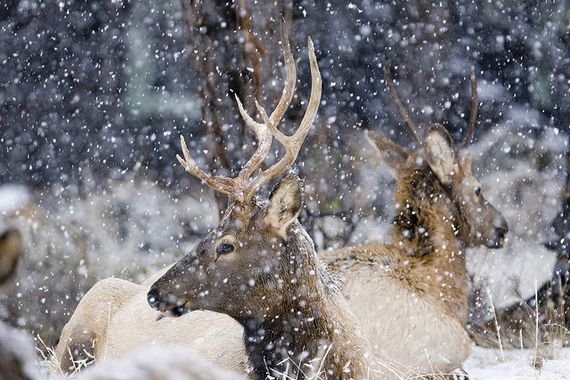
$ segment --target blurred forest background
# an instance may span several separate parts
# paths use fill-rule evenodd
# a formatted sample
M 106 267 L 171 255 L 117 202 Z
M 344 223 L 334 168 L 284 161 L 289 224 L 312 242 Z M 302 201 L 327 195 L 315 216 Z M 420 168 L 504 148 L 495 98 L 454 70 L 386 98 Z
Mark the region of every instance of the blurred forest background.
M 389 220 L 391 198 L 390 175 L 372 173 L 363 150 L 362 130 L 379 130 L 405 145 L 414 146 L 386 92 L 382 71 L 385 63 L 391 62 L 398 91 L 419 126 L 442 122 L 460 142 L 467 125 L 470 97 L 468 75 L 473 66 L 478 77 L 480 108 L 475 140 L 479 143 L 480 177 L 501 169 L 513 171 L 512 161 L 525 162 L 524 169 L 543 175 L 520 181 L 542 195 L 511 194 L 513 210 L 533 200 L 550 212 L 538 211 L 536 232 L 520 227 L 522 235 L 567 251 L 570 184 L 567 179 L 570 124 L 570 2 L 566 0 L 438 1 L 287 1 L 113 0 L 79 1 L 4 0 L 0 5 L 0 185 L 24 185 L 15 192 L 28 192 L 26 211 L 3 211 L 3 223 L 23 226 L 29 246 L 18 289 L 0 305 L 0 317 L 43 337 L 51 345 L 81 296 L 97 280 L 110 274 L 136 280 L 181 254 L 217 220 L 207 207 L 213 196 L 179 166 L 174 157 L 179 150 L 179 135 L 185 135 L 200 166 L 222 175 L 236 173 L 254 149 L 252 135 L 245 130 L 232 95 L 238 94 L 253 115 L 255 98 L 271 110 L 281 93 L 284 75 L 280 46 L 282 23 L 287 24 L 299 75 L 296 95 L 281 130 L 293 130 L 303 115 L 310 84 L 306 47 L 307 35 L 313 38 L 324 83 L 323 101 L 315 124 L 297 162 L 305 181 L 307 210 L 304 220 L 311 227 L 325 216 L 340 215 L 343 219 L 341 243 L 346 243 L 359 221 L 366 217 Z M 536 215 L 529 211 L 529 218 L 514 213 L 515 221 L 524 223 Z M 507 182 L 497 187 L 505 191 L 516 190 L 516 184 Z M 500 141 L 492 160 L 483 153 Z M 482 148 L 483 136 L 495 136 Z M 551 189 L 544 179 L 556 182 Z M 225 200 L 216 199 L 219 209 Z M 498 135 L 487 132 L 497 127 Z M 549 198 L 546 206 L 539 200 Z

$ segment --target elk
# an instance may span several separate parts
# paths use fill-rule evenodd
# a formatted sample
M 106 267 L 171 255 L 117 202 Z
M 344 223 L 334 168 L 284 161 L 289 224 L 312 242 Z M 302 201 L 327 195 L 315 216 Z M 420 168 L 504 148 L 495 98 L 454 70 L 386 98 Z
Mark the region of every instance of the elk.
M 279 103 L 270 117 L 258 103 L 257 108 L 264 122 L 258 124 L 247 114 L 238 99 L 239 110 L 247 125 L 255 131 L 259 141 L 256 153 L 235 178 L 214 177 L 202 171 L 195 163 L 182 139 L 183 157 L 177 158 L 188 172 L 200 179 L 210 187 L 229 196 L 231 202 L 217 228 L 151 286 L 148 295 L 149 305 L 163 313 L 177 315 L 185 311 L 206 310 L 227 314 L 240 323 L 244 330 L 243 340 L 256 379 L 265 379 L 268 374 L 274 376 L 291 376 L 291 370 L 299 380 L 305 378 L 308 372 L 336 379 L 357 379 L 367 377 L 366 343 L 341 295 L 339 286 L 319 260 L 312 241 L 297 219 L 302 206 L 302 195 L 300 181 L 295 175 L 289 174 L 277 184 L 267 199 L 257 195 L 261 187 L 272 180 L 283 175 L 293 163 L 316 115 L 321 95 L 321 80 L 312 43 L 309 38 L 309 55 L 312 83 L 311 93 L 306 112 L 296 132 L 291 136 L 284 135 L 276 128 L 289 102 Z M 285 154 L 278 162 L 254 176 L 268 151 L 273 137 L 285 148 Z
M 434 125 L 420 142 L 421 148 L 413 153 L 380 136 L 369 133 L 369 140 L 377 147 L 397 178 L 396 198 L 397 212 L 392 245 L 373 243 L 347 249 L 322 253 L 321 259 L 342 277 L 345 284 L 343 291 L 367 338 L 373 343 L 375 355 L 383 361 L 383 377 L 450 371 L 461 366 L 469 351 L 469 339 L 465 331 L 467 288 L 463 254 L 466 247 L 481 244 L 496 248 L 501 246 L 508 229 L 504 218 L 483 198 L 479 184 L 471 173 L 470 158 L 456 149 L 444 127 Z M 219 244 L 230 244 L 234 250 L 223 259 L 231 259 L 256 242 L 241 243 L 244 233 L 230 235 L 229 241 L 219 240 L 227 229 L 242 228 L 267 217 L 270 206 L 264 209 L 257 200 L 253 205 L 245 203 L 262 184 L 257 176 L 246 186 L 239 180 L 249 178 L 256 168 L 248 163 L 235 179 L 212 177 L 199 170 L 186 149 L 181 162 L 193 174 L 212 187 L 232 196 L 233 201 L 219 227 L 180 263 L 170 269 L 165 278 L 159 273 L 140 286 L 117 279 L 105 280 L 95 286 L 83 299 L 64 331 L 57 351 L 59 357 L 72 358 L 84 349 L 99 359 L 120 356 L 134 348 L 154 343 L 179 343 L 190 347 L 217 364 L 234 369 L 244 369 L 242 334 L 244 323 L 250 332 L 256 328 L 255 307 L 240 309 L 243 293 L 254 294 L 248 302 L 259 301 L 258 287 L 269 283 L 264 276 L 261 281 L 246 276 L 224 309 L 218 309 L 221 295 L 217 287 L 229 288 L 232 284 L 224 284 L 225 278 L 211 270 L 226 262 L 210 258 L 214 249 L 233 249 Z M 258 136 L 260 143 L 254 156 L 261 160 L 268 146 L 264 139 L 267 128 L 281 142 L 287 139 L 275 127 L 290 102 L 295 82 L 295 67 L 290 54 L 285 54 L 287 78 L 281 100 L 271 117 L 259 110 L 265 124 L 255 123 L 243 110 L 238 99 L 238 107 L 242 116 Z M 210 308 L 234 314 L 241 310 L 250 311 L 246 316 L 238 315 L 236 320 L 211 311 L 193 311 L 176 318 L 157 319 L 157 313 L 145 305 L 147 288 L 159 278 L 149 302 L 162 311 L 177 315 L 189 308 Z M 259 363 L 268 353 L 259 347 L 259 337 L 255 336 L 245 343 L 258 377 L 267 370 Z M 416 134 L 416 129 L 396 94 L 390 76 L 386 73 L 388 88 L 407 126 Z M 472 74 L 472 104 L 468 133 L 461 148 L 471 140 L 476 120 L 476 82 Z M 298 194 L 296 180 L 288 179 L 278 186 L 267 203 L 273 206 L 286 188 L 295 190 L 289 194 Z M 203 282 L 217 289 L 193 288 L 188 284 L 201 276 L 210 280 Z M 280 237 L 301 231 L 295 218 L 286 229 L 281 228 Z M 276 290 L 269 300 L 284 299 L 283 293 Z M 262 247 L 276 243 L 264 240 Z M 343 303 L 335 297 L 335 304 Z M 95 347 L 87 347 L 94 340 Z M 277 247 L 281 256 L 283 247 Z M 266 342 L 272 337 L 264 336 Z
M 200 170 L 192 158 L 182 137 L 183 158 L 177 157 L 186 170 L 213 189 L 229 196 L 231 202 L 218 226 L 180 262 L 139 285 L 117 279 L 99 281 L 84 297 L 63 331 L 56 352 L 62 371 L 69 371 L 77 361 L 121 357 L 135 348 L 155 343 L 183 345 L 224 367 L 243 371 L 249 366 L 243 356 L 246 352 L 255 377 L 264 379 L 269 370 L 273 373 L 297 372 L 300 379 L 312 364 L 315 372 L 322 371 L 332 378 L 363 378 L 367 369 L 365 357 L 365 342 L 344 302 L 335 281 L 318 260 L 311 240 L 297 220 L 302 204 L 301 184 L 295 176 L 289 175 L 279 182 L 267 200 L 256 194 L 266 183 L 283 175 L 294 162 L 313 122 L 319 105 L 322 84 L 312 44 L 309 38 L 309 57 L 312 81 L 311 94 L 307 109 L 298 129 L 291 137 L 283 134 L 277 127 L 292 99 L 296 80 L 296 69 L 287 39 L 284 43 L 284 58 L 287 75 L 282 95 L 274 111 L 268 116 L 262 106 L 256 104 L 264 123 L 258 123 L 248 115 L 236 96 L 238 109 L 247 126 L 252 129 L 258 141 L 257 149 L 235 179 L 212 176 Z M 268 153 L 274 138 L 285 148 L 284 156 L 275 164 L 264 170 L 259 169 Z M 165 313 L 178 318 L 162 318 Z M 321 357 L 320 363 L 310 362 Z
M 447 130 L 440 124 L 431 125 L 423 140 L 397 94 L 389 70 L 385 67 L 385 78 L 389 94 L 405 124 L 415 137 L 420 147 L 415 151 L 409 151 L 379 134 L 368 132 L 367 139 L 378 152 L 396 179 L 394 194 L 395 213 L 391 243 L 370 242 L 362 245 L 323 253 L 321 257 L 328 265 L 329 269 L 339 274 L 344 282 L 343 294 L 374 348 L 375 357 L 402 377 L 437 372 L 447 373 L 461 367 L 469 352 L 470 340 L 466 332 L 468 289 L 464 248 L 481 245 L 496 249 L 503 246 L 508 229 L 506 219 L 484 198 L 481 186 L 472 173 L 470 156 L 462 151 L 471 141 L 476 123 L 477 107 L 477 89 L 475 75 L 471 72 L 471 109 L 467 133 L 461 145 L 456 148 Z

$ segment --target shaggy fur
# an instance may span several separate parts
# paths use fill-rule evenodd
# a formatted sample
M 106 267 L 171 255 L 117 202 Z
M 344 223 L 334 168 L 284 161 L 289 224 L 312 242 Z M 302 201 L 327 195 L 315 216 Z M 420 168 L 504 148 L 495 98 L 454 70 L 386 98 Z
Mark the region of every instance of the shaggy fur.
M 464 254 L 464 247 L 482 244 L 494 248 L 502 246 L 508 228 L 502 215 L 482 197 L 480 185 L 471 173 L 471 161 L 469 157 L 460 157 L 455 150 L 451 137 L 442 125 L 433 125 L 428 132 L 419 151 L 412 153 L 379 135 L 369 134 L 369 139 L 377 148 L 397 179 L 395 194 L 395 216 L 391 245 L 374 242 L 341 250 L 323 253 L 322 257 L 332 270 L 340 274 L 345 284 L 343 293 L 371 343 L 384 378 L 395 378 L 436 373 L 447 373 L 461 367 L 469 352 L 470 341 L 465 329 L 467 318 L 467 278 Z
M 391 369 L 384 371 L 388 377 L 393 370 L 397 376 L 408 376 L 420 373 L 449 372 L 461 366 L 469 351 L 469 339 L 463 327 L 467 317 L 467 283 L 462 241 L 458 238 L 459 212 L 427 164 L 412 167 L 401 175 L 396 190 L 397 213 L 394 220 L 393 243 L 389 245 L 374 242 L 341 250 L 323 253 L 322 258 L 334 272 L 340 273 L 345 284 L 344 291 L 350 306 L 374 346 L 377 358 Z
M 23 253 L 23 244 L 21 235 L 19 231 L 15 229 L 9 229 L 0 235 L 0 290 L 2 289 L 1 286 L 7 284 L 10 279 L 14 277 L 19 260 Z
M 237 320 L 244 328 L 244 342 L 256 379 L 265 379 L 268 374 L 279 377 L 285 374 L 301 380 L 315 373 L 336 379 L 362 379 L 368 377 L 367 346 L 353 316 L 346 306 L 336 283 L 317 258 L 312 240 L 296 219 L 301 206 L 299 181 L 290 175 L 284 179 L 272 193 L 267 205 L 235 203 L 229 207 L 217 230 L 204 239 L 195 249 L 173 267 L 152 286 L 149 292 L 150 304 L 164 312 L 183 306 L 191 310 L 202 309 L 225 313 Z M 218 247 L 231 243 L 235 248 L 225 255 L 218 254 Z
M 245 327 L 244 341 L 257 378 L 265 379 L 268 371 L 276 377 L 283 373 L 302 371 L 295 374 L 297 379 L 303 379 L 308 374 L 322 373 L 323 377 L 339 379 L 360 379 L 366 377 L 368 366 L 364 355 L 366 348 L 362 334 L 356 326 L 356 321 L 348 310 L 339 292 L 338 284 L 327 272 L 318 261 L 312 242 L 299 225 L 294 225 L 287 243 L 287 253 L 283 257 L 281 278 L 284 285 L 279 291 L 282 302 L 267 307 L 267 312 L 262 316 L 252 316 L 248 318 L 241 318 L 240 323 Z M 262 305 L 263 298 L 257 298 Z

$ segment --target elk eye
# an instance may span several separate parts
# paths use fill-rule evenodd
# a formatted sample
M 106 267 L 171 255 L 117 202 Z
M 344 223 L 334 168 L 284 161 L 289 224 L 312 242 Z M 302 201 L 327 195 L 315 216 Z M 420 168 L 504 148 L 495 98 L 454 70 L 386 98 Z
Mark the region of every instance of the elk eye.
M 228 254 L 234 251 L 235 247 L 231 244 L 226 243 L 222 243 L 218 245 L 216 251 L 218 255 Z
M 476 196 L 480 196 L 481 192 L 481 188 L 479 187 L 478 186 L 475 190 L 475 194 Z

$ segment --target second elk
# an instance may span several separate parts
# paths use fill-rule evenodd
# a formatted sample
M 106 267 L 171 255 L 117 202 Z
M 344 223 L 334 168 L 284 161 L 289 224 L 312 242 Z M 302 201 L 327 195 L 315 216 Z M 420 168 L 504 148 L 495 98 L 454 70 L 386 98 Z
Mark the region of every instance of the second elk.
M 343 293 L 371 343 L 376 357 L 387 376 L 393 375 L 397 378 L 429 374 L 444 374 L 460 368 L 469 353 L 471 342 L 465 329 L 468 315 L 468 288 L 465 255 L 465 248 L 482 245 L 492 248 L 501 248 L 508 230 L 506 219 L 484 197 L 484 191 L 472 172 L 472 159 L 464 150 L 472 138 L 477 115 L 477 95 L 475 75 L 471 72 L 471 110 L 467 134 L 462 144 L 457 148 L 446 129 L 440 124 L 433 124 L 422 138 L 395 91 L 389 70 L 385 70 L 388 91 L 405 123 L 417 140 L 419 147 L 416 151 L 410 151 L 378 134 L 369 132 L 366 137 L 377 150 L 396 178 L 394 202 L 395 210 L 391 244 L 375 242 L 340 250 L 324 252 L 322 257 L 333 271 L 340 274 L 344 283 Z

